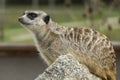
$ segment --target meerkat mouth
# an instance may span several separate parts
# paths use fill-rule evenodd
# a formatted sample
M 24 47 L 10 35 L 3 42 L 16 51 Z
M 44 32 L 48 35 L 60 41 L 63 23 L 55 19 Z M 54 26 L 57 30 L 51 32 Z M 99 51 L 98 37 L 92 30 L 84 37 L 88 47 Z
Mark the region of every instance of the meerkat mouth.
M 26 22 L 21 18 L 18 19 L 18 20 L 21 24 L 26 25 L 31 25 L 31 24 Z

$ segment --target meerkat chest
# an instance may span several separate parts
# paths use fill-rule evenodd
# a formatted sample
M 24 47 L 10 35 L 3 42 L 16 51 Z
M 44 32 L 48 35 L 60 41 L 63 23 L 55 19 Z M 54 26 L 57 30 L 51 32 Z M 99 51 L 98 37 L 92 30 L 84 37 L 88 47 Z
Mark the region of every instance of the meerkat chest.
M 38 42 L 37 47 L 40 53 L 41 57 L 45 60 L 48 65 L 52 63 L 61 55 L 66 54 L 66 49 L 69 47 L 63 47 L 67 45 L 64 45 L 62 41 L 58 38 L 55 39 L 47 40 L 40 42 L 41 41 L 36 41 Z
M 48 41 L 41 42 L 43 43 L 41 44 L 40 45 L 43 51 L 44 52 L 49 54 L 49 53 L 53 54 L 57 54 L 55 55 L 58 56 L 65 53 L 67 48 L 68 48 L 68 44 L 66 40 L 66 42 L 63 42 L 58 38 Z

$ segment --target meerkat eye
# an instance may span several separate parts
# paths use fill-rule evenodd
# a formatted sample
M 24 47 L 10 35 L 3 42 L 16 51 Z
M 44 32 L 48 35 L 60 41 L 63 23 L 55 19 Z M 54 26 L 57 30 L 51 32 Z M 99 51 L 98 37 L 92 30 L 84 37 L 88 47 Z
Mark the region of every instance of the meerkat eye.
M 29 18 L 32 20 L 34 20 L 34 17 L 35 19 L 38 15 L 35 13 L 28 13 L 27 16 Z

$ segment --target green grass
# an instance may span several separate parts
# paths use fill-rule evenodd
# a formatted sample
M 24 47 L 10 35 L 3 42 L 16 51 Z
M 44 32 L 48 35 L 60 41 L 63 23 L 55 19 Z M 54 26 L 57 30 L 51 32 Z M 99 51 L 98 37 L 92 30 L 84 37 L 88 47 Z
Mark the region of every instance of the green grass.
M 4 21 L 5 19 L 4 32 L 4 41 L 7 42 L 32 42 L 32 37 L 29 32 L 22 27 L 18 22 L 18 17 L 22 15 L 22 14 L 25 10 L 32 9 L 30 6 L 7 6 L 6 9 L 6 13 L 2 16 L 5 16 Z M 86 20 L 82 15 L 83 15 L 83 7 L 77 6 L 73 6 L 69 9 L 66 8 L 61 6 L 58 6 L 51 10 L 51 9 L 47 7 L 49 6 L 40 6 L 40 9 L 45 11 L 50 14 L 54 21 L 55 21 L 61 24 L 74 25 L 74 24 L 85 25 L 85 26 L 87 25 L 86 22 L 87 18 Z M 113 31 L 109 31 L 104 27 L 106 26 L 102 26 L 100 30 L 100 32 L 101 32 L 108 36 L 110 39 L 120 41 L 120 36 L 119 38 L 120 32 L 120 25 L 117 25 L 117 28 L 115 23 L 114 25 L 113 23 L 114 27 L 113 25 Z M 120 11 L 118 10 L 109 11 L 107 7 L 106 6 L 103 10 L 103 16 L 100 16 L 96 14 L 94 17 L 94 19 L 95 21 L 100 20 L 104 17 L 111 17 L 109 18 L 116 17 L 120 17 Z

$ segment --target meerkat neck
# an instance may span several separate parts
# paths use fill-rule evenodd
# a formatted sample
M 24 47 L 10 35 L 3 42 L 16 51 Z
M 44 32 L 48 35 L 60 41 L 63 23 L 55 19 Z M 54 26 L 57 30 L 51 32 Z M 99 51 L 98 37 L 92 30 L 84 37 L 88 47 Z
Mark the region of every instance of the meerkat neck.
M 48 30 L 41 32 L 43 31 L 37 32 L 35 32 L 35 35 L 38 39 L 38 41 L 43 41 L 48 38 L 49 34 L 50 34 L 50 30 L 48 28 Z

